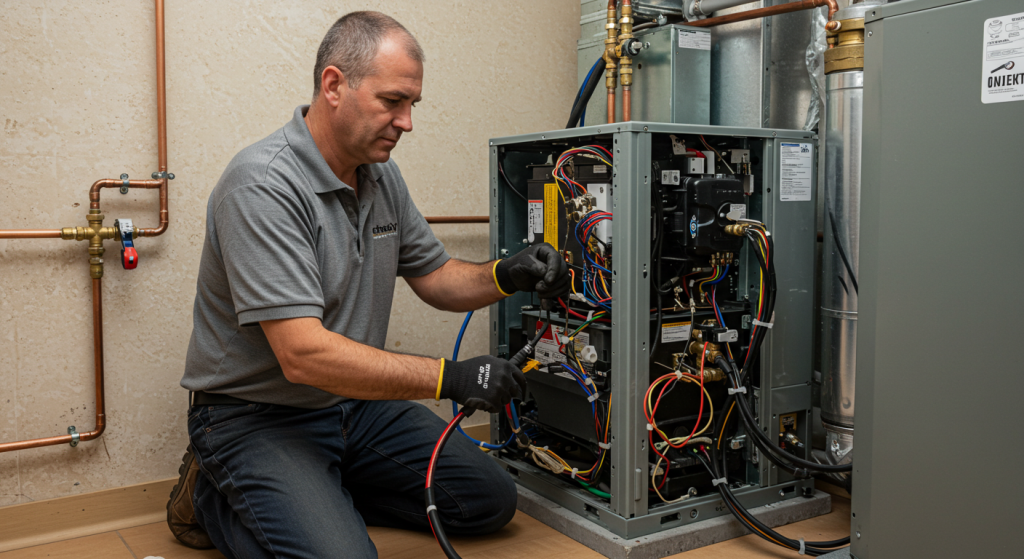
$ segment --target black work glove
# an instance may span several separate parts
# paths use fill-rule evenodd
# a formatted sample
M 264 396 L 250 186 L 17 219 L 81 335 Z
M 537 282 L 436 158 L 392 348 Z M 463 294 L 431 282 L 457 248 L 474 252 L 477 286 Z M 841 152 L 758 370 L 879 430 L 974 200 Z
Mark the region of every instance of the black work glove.
M 494 272 L 497 285 L 504 294 L 511 294 L 517 291 L 537 292 L 541 299 L 553 299 L 566 295 L 570 289 L 570 279 L 568 265 L 556 249 L 546 242 L 530 247 L 508 258 L 502 260 L 496 265 Z
M 453 361 L 445 359 L 441 386 L 440 397 L 451 399 L 460 404 L 491 413 L 500 413 L 501 409 L 514 398 L 521 398 L 526 392 L 526 378 L 520 370 L 505 360 L 488 355 L 484 355 L 461 361 Z

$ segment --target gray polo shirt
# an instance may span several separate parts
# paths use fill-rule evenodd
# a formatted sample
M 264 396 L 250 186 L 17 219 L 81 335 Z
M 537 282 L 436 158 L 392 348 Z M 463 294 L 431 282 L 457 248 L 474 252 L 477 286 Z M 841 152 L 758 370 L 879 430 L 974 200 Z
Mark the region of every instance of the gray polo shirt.
M 268 320 L 307 317 L 320 318 L 325 328 L 355 341 L 383 349 L 397 276 L 422 276 L 437 269 L 450 258 L 414 204 L 395 162 L 360 166 L 358 194 L 335 176 L 318 150 L 303 119 L 308 106 L 300 106 L 289 123 L 266 138 L 242 150 L 228 165 L 208 201 L 205 239 L 199 271 L 192 332 L 181 386 L 188 389 L 227 394 L 248 400 L 310 408 L 324 408 L 345 399 L 309 386 L 288 382 L 258 322 Z

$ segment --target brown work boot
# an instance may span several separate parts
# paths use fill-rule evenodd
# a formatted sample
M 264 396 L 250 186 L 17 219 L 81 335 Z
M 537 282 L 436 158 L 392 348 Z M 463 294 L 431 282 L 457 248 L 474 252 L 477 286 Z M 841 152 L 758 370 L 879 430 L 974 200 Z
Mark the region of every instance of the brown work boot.
M 209 549 L 215 547 L 207 534 L 198 523 L 194 512 L 193 497 L 197 477 L 200 471 L 191 446 L 189 446 L 182 460 L 182 464 L 179 468 L 179 481 L 172 489 L 167 506 L 167 522 L 171 532 L 182 544 L 195 549 Z

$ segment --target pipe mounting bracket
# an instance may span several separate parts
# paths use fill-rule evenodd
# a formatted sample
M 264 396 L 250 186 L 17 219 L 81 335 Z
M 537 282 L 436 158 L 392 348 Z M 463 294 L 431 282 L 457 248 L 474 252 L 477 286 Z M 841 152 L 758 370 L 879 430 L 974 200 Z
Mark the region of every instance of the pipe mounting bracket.
M 76 431 L 76 427 L 72 425 L 67 428 L 67 432 L 73 437 L 69 443 L 71 447 L 76 447 L 79 443 L 81 434 Z

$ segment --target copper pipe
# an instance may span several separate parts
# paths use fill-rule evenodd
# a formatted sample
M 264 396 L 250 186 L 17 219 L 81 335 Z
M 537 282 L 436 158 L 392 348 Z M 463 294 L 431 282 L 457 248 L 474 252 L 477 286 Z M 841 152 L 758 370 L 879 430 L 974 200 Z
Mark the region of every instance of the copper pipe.
M 139 228 L 139 236 L 159 236 L 167 230 L 169 222 L 168 199 L 168 179 L 166 175 L 168 169 L 167 156 L 166 90 L 165 83 L 165 33 L 164 0 L 155 0 L 156 28 L 157 101 L 158 123 L 158 156 L 159 172 L 164 173 L 159 190 L 159 224 L 157 228 Z
M 100 209 L 100 190 L 103 188 L 118 188 L 124 185 L 124 181 L 120 179 L 102 179 L 97 181 L 91 186 L 89 191 L 90 209 Z M 160 180 L 128 180 L 128 187 L 152 189 L 159 188 L 163 185 L 164 181 Z
M 79 433 L 79 440 L 84 441 L 95 439 L 102 435 L 105 430 L 104 372 L 102 318 L 101 279 L 92 279 L 92 297 L 93 319 L 95 383 L 96 396 L 95 407 L 95 428 L 91 431 Z M 72 442 L 73 436 L 69 434 L 57 436 L 4 443 L 0 443 L 0 453 L 61 444 L 68 444 Z
M 823 6 L 828 6 L 828 18 L 830 22 L 838 7 L 836 0 L 798 0 L 798 1 L 721 16 L 686 22 L 685 25 L 696 27 L 709 27 L 760 18 L 809 9 L 817 8 Z
M 158 129 L 158 152 L 159 172 L 167 172 L 167 149 L 166 114 L 165 64 L 164 15 L 164 0 L 155 0 L 156 24 L 156 51 L 157 95 Z
M 628 44 L 633 40 L 633 15 L 631 0 L 623 0 L 617 51 L 619 55 L 619 80 L 622 87 L 622 120 L 627 122 L 631 120 L 631 90 L 633 69 L 632 68 L 632 61 L 627 48 Z
M 31 239 L 54 238 L 61 238 L 61 230 L 34 230 L 28 229 L 26 230 L 0 230 L 0 239 Z
M 427 223 L 444 224 L 467 223 L 489 223 L 489 216 L 429 216 L 425 218 Z
M 615 123 L 615 96 L 617 68 L 618 61 L 615 50 L 618 42 L 617 23 L 617 13 L 616 0 L 608 0 L 606 18 L 606 32 L 607 36 L 604 41 L 605 49 L 602 57 L 605 61 L 606 85 L 608 98 L 607 123 Z

